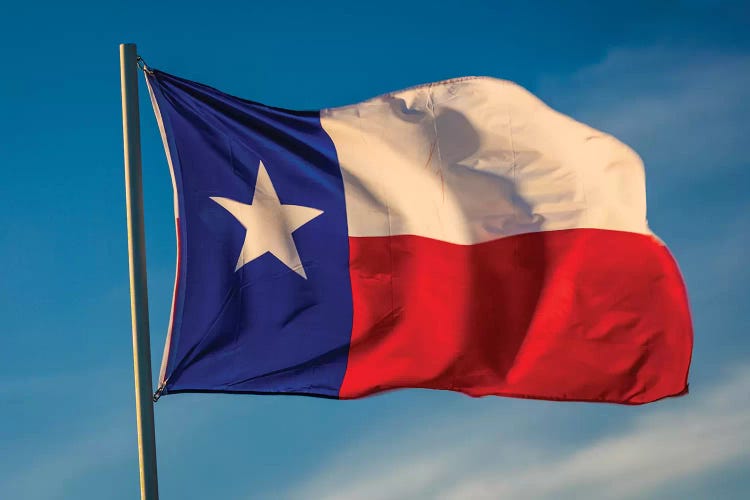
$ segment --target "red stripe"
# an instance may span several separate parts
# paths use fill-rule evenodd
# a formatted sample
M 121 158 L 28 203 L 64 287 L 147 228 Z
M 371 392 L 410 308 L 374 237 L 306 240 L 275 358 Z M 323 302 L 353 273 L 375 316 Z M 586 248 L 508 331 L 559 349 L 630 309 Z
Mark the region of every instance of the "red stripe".
M 168 359 L 172 342 L 172 336 L 177 307 L 177 297 L 180 281 L 182 262 L 182 247 L 180 225 L 180 217 L 175 217 L 176 243 L 176 262 L 175 281 L 173 291 L 172 302 L 169 325 L 167 335 L 162 361 L 159 379 L 159 385 L 157 392 L 161 391 L 166 382 L 165 378 Z
M 340 398 L 355 398 L 385 390 L 406 387 L 455 390 L 472 396 L 497 395 L 556 400 L 596 401 L 637 404 L 685 393 L 692 346 L 692 329 L 684 284 L 670 252 L 652 236 L 590 228 L 526 234 L 470 246 L 458 245 L 416 236 L 350 238 L 350 258 L 354 311 L 353 333 L 348 366 L 340 392 Z

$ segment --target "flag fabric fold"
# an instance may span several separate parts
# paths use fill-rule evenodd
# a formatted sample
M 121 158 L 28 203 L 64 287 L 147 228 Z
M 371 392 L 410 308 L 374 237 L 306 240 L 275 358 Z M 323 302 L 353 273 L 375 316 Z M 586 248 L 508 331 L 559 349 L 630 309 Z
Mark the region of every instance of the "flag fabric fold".
M 160 378 L 160 393 L 205 392 L 293 394 L 350 399 L 398 388 L 446 389 L 474 396 L 496 395 L 541 399 L 639 404 L 685 393 L 692 348 L 692 329 L 685 287 L 673 257 L 647 225 L 644 169 L 640 157 L 617 139 L 556 112 L 516 84 L 491 78 L 473 77 L 437 82 L 392 93 L 350 106 L 305 112 L 268 107 L 154 69 L 145 74 L 173 178 L 178 255 L 173 307 Z

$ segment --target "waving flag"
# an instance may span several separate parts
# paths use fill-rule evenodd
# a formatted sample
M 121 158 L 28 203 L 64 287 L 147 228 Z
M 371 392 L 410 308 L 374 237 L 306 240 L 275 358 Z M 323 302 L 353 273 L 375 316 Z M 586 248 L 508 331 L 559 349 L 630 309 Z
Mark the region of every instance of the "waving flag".
M 202 85 L 152 69 L 147 78 L 173 177 L 178 240 L 178 261 L 172 317 L 163 360 L 159 393 L 197 391 L 297 394 L 347 399 L 404 387 L 456 390 L 472 396 L 488 395 L 637 404 L 685 393 L 692 345 L 692 330 L 684 285 L 672 256 L 647 226 L 643 165 L 636 154 L 616 139 L 554 111 L 514 83 L 488 78 L 463 78 L 420 86 L 344 107 L 307 112 L 278 109 L 234 97 Z

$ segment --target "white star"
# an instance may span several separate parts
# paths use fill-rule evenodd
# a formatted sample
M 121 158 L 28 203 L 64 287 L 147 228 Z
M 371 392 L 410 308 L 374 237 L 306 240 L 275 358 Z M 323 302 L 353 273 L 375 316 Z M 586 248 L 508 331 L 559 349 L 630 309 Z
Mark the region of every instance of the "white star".
M 268 252 L 272 254 L 288 267 L 306 279 L 306 274 L 292 236 L 294 231 L 324 212 L 315 208 L 293 205 L 281 204 L 262 160 L 259 167 L 252 204 L 247 204 L 223 197 L 209 197 L 232 214 L 247 230 L 241 252 L 235 270 L 235 272 L 246 264 Z

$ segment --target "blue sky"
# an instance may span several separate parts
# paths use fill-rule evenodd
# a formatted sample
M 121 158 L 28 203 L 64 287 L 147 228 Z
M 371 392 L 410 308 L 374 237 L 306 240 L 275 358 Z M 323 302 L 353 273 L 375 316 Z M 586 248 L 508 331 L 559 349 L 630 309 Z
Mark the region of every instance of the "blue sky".
M 557 109 L 619 137 L 640 153 L 646 163 L 650 225 L 675 253 L 688 285 L 696 335 L 689 396 L 640 407 L 555 403 L 497 398 L 473 399 L 450 393 L 408 390 L 350 402 L 288 397 L 177 395 L 164 398 L 155 407 L 162 498 L 705 498 L 737 498 L 750 487 L 750 342 L 748 334 L 750 211 L 747 133 L 750 128 L 750 7 L 729 1 L 599 2 L 308 2 L 16 2 L 2 7 L 0 45 L 4 57 L 0 91 L 0 234 L 2 346 L 0 360 L 0 497 L 19 499 L 135 499 L 138 488 L 128 290 L 120 110 L 118 43 L 135 42 L 150 65 L 251 99 L 282 107 L 311 109 L 341 105 L 415 84 L 463 75 L 488 75 L 517 81 Z M 141 86 L 143 154 L 153 357 L 158 366 L 168 321 L 175 258 L 171 184 L 153 113 Z

